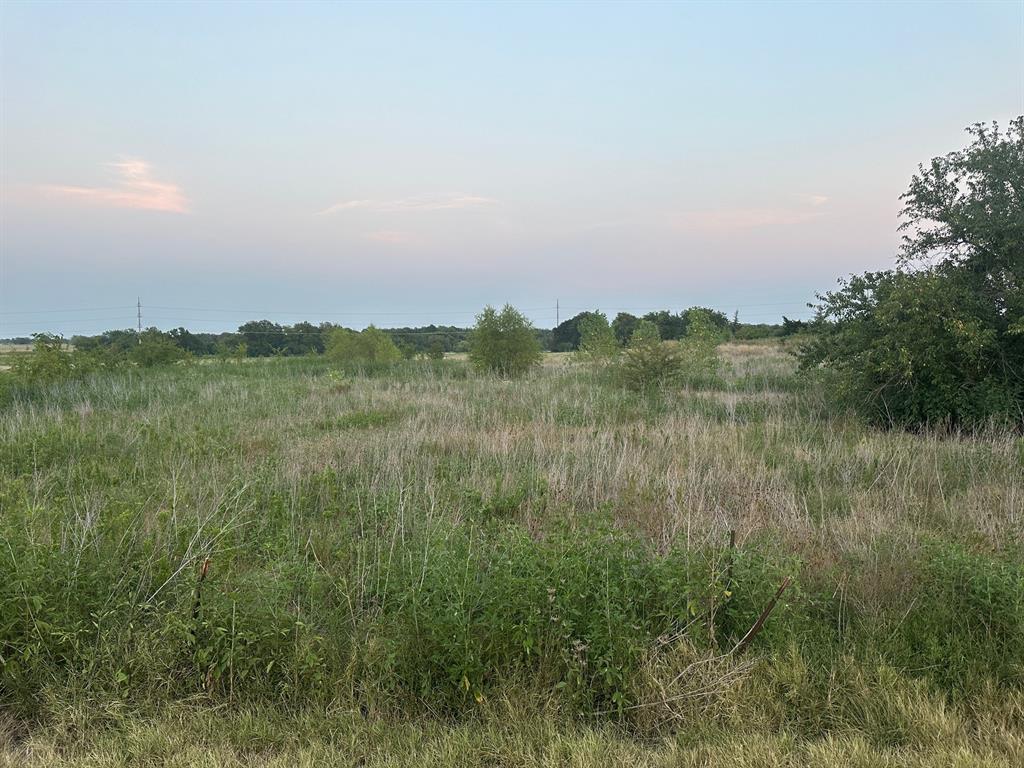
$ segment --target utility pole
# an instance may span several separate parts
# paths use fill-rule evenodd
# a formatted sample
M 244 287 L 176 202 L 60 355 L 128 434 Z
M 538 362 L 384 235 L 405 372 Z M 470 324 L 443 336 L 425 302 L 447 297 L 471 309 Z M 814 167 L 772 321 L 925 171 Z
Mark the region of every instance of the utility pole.
M 560 323 L 560 308 L 559 301 L 560 300 L 556 299 L 556 328 Z
M 139 337 L 139 343 L 141 343 L 142 324 L 141 307 L 141 299 L 139 296 L 137 299 L 137 325 Z

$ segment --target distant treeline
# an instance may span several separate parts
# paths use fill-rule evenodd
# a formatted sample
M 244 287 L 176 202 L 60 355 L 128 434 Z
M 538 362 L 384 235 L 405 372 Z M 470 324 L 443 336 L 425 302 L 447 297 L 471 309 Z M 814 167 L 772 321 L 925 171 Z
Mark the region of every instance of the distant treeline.
M 675 314 L 667 310 L 654 311 L 640 316 L 620 311 L 611 322 L 611 328 L 620 344 L 625 345 L 631 337 L 639 321 L 644 320 L 651 322 L 657 327 L 662 340 L 677 340 L 685 337 L 693 312 L 703 312 L 707 314 L 715 326 L 736 340 L 743 340 L 787 336 L 806 329 L 808 324 L 803 321 L 793 320 L 783 317 L 781 324 L 756 324 L 740 323 L 737 313 L 730 319 L 721 311 L 700 307 L 692 307 Z M 552 351 L 573 351 L 579 348 L 581 335 L 580 324 L 588 318 L 597 316 L 599 311 L 581 313 L 561 323 L 552 330 L 546 348 Z
M 256 357 L 291 356 L 324 353 L 329 332 L 344 326 L 331 323 L 300 322 L 293 325 L 283 325 L 267 320 L 254 320 L 241 325 L 237 331 L 216 333 L 194 332 L 182 327 L 167 331 L 149 328 L 140 333 L 133 329 L 110 330 L 96 335 L 73 335 L 69 343 L 78 351 L 129 355 L 141 344 L 170 343 L 193 356 L 237 356 Z M 465 351 L 471 329 L 452 326 L 429 326 L 382 329 L 406 357 Z M 675 314 L 667 310 L 651 312 L 639 317 L 621 311 L 611 323 L 617 339 L 624 345 L 641 319 L 654 322 L 663 340 L 681 339 L 686 333 L 692 308 Z M 745 324 L 718 311 L 707 310 L 716 325 L 737 341 L 786 336 L 805 329 L 808 323 L 784 318 L 781 324 Z M 537 329 L 536 333 L 543 349 L 551 351 L 574 351 L 580 347 L 580 322 L 594 315 L 597 311 L 580 313 L 551 329 Z M 33 343 L 30 336 L 2 340 L 6 343 Z
M 265 319 L 245 323 L 234 332 L 211 333 L 193 332 L 185 328 L 178 328 L 165 332 L 152 328 L 143 331 L 143 337 L 161 334 L 186 352 L 194 356 L 239 355 L 250 357 L 292 356 L 324 353 L 329 333 L 344 326 L 331 323 L 312 324 L 307 321 L 285 326 Z M 444 352 L 458 351 L 464 348 L 469 329 L 446 326 L 431 325 L 418 328 L 398 328 L 385 331 L 406 357 L 427 353 L 439 347 Z M 86 351 L 102 349 L 127 352 L 141 341 L 137 331 L 129 329 L 109 331 L 95 336 L 75 335 L 69 341 L 77 350 Z

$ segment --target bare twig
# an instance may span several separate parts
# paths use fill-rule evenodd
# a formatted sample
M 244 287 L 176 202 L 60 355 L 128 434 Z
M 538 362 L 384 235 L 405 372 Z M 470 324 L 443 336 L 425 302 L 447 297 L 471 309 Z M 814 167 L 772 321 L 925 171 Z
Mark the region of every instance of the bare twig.
M 791 578 L 787 576 L 784 580 L 775 594 L 769 602 L 761 614 L 744 636 L 731 651 L 732 656 L 741 654 L 757 635 L 774 609 L 779 599 L 791 583 Z

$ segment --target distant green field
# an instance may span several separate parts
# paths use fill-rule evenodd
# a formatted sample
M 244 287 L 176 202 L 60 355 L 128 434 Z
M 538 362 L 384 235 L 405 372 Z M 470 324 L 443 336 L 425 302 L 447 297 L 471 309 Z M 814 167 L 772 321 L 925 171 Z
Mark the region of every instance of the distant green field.
M 0 371 L 8 370 L 16 357 L 21 354 L 25 354 L 31 350 L 31 345 L 0 344 Z
M 796 373 L 792 358 L 776 344 L 727 344 L 720 348 L 726 373 L 668 392 L 641 396 L 620 388 L 606 370 L 553 354 L 526 379 L 506 381 L 476 374 L 460 359 L 409 362 L 374 370 L 337 370 L 322 358 L 285 358 L 120 370 L 53 385 L 10 389 L 0 417 L 0 765 L 693 766 L 1020 766 L 1024 760 L 1024 440 L 1008 431 L 960 435 L 875 431 L 825 406 L 824 392 Z M 759 630 L 747 637 L 787 578 L 790 584 Z

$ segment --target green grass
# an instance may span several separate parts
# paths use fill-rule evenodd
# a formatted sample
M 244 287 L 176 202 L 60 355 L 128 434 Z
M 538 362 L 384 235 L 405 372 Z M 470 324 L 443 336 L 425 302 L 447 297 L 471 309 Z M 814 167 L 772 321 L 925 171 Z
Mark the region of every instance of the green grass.
M 727 344 L 723 379 L 649 396 L 627 392 L 593 369 L 559 358 L 523 381 L 474 376 L 461 360 L 336 372 L 322 358 L 216 362 L 110 373 L 46 386 L 7 389 L 0 423 L 0 764 L 201 764 L 528 765 L 636 763 L 643 765 L 1014 765 L 1024 760 L 1024 515 L 1024 440 L 1010 432 L 952 435 L 877 432 L 832 409 L 779 348 Z M 731 653 L 786 576 L 793 583 L 747 651 Z

